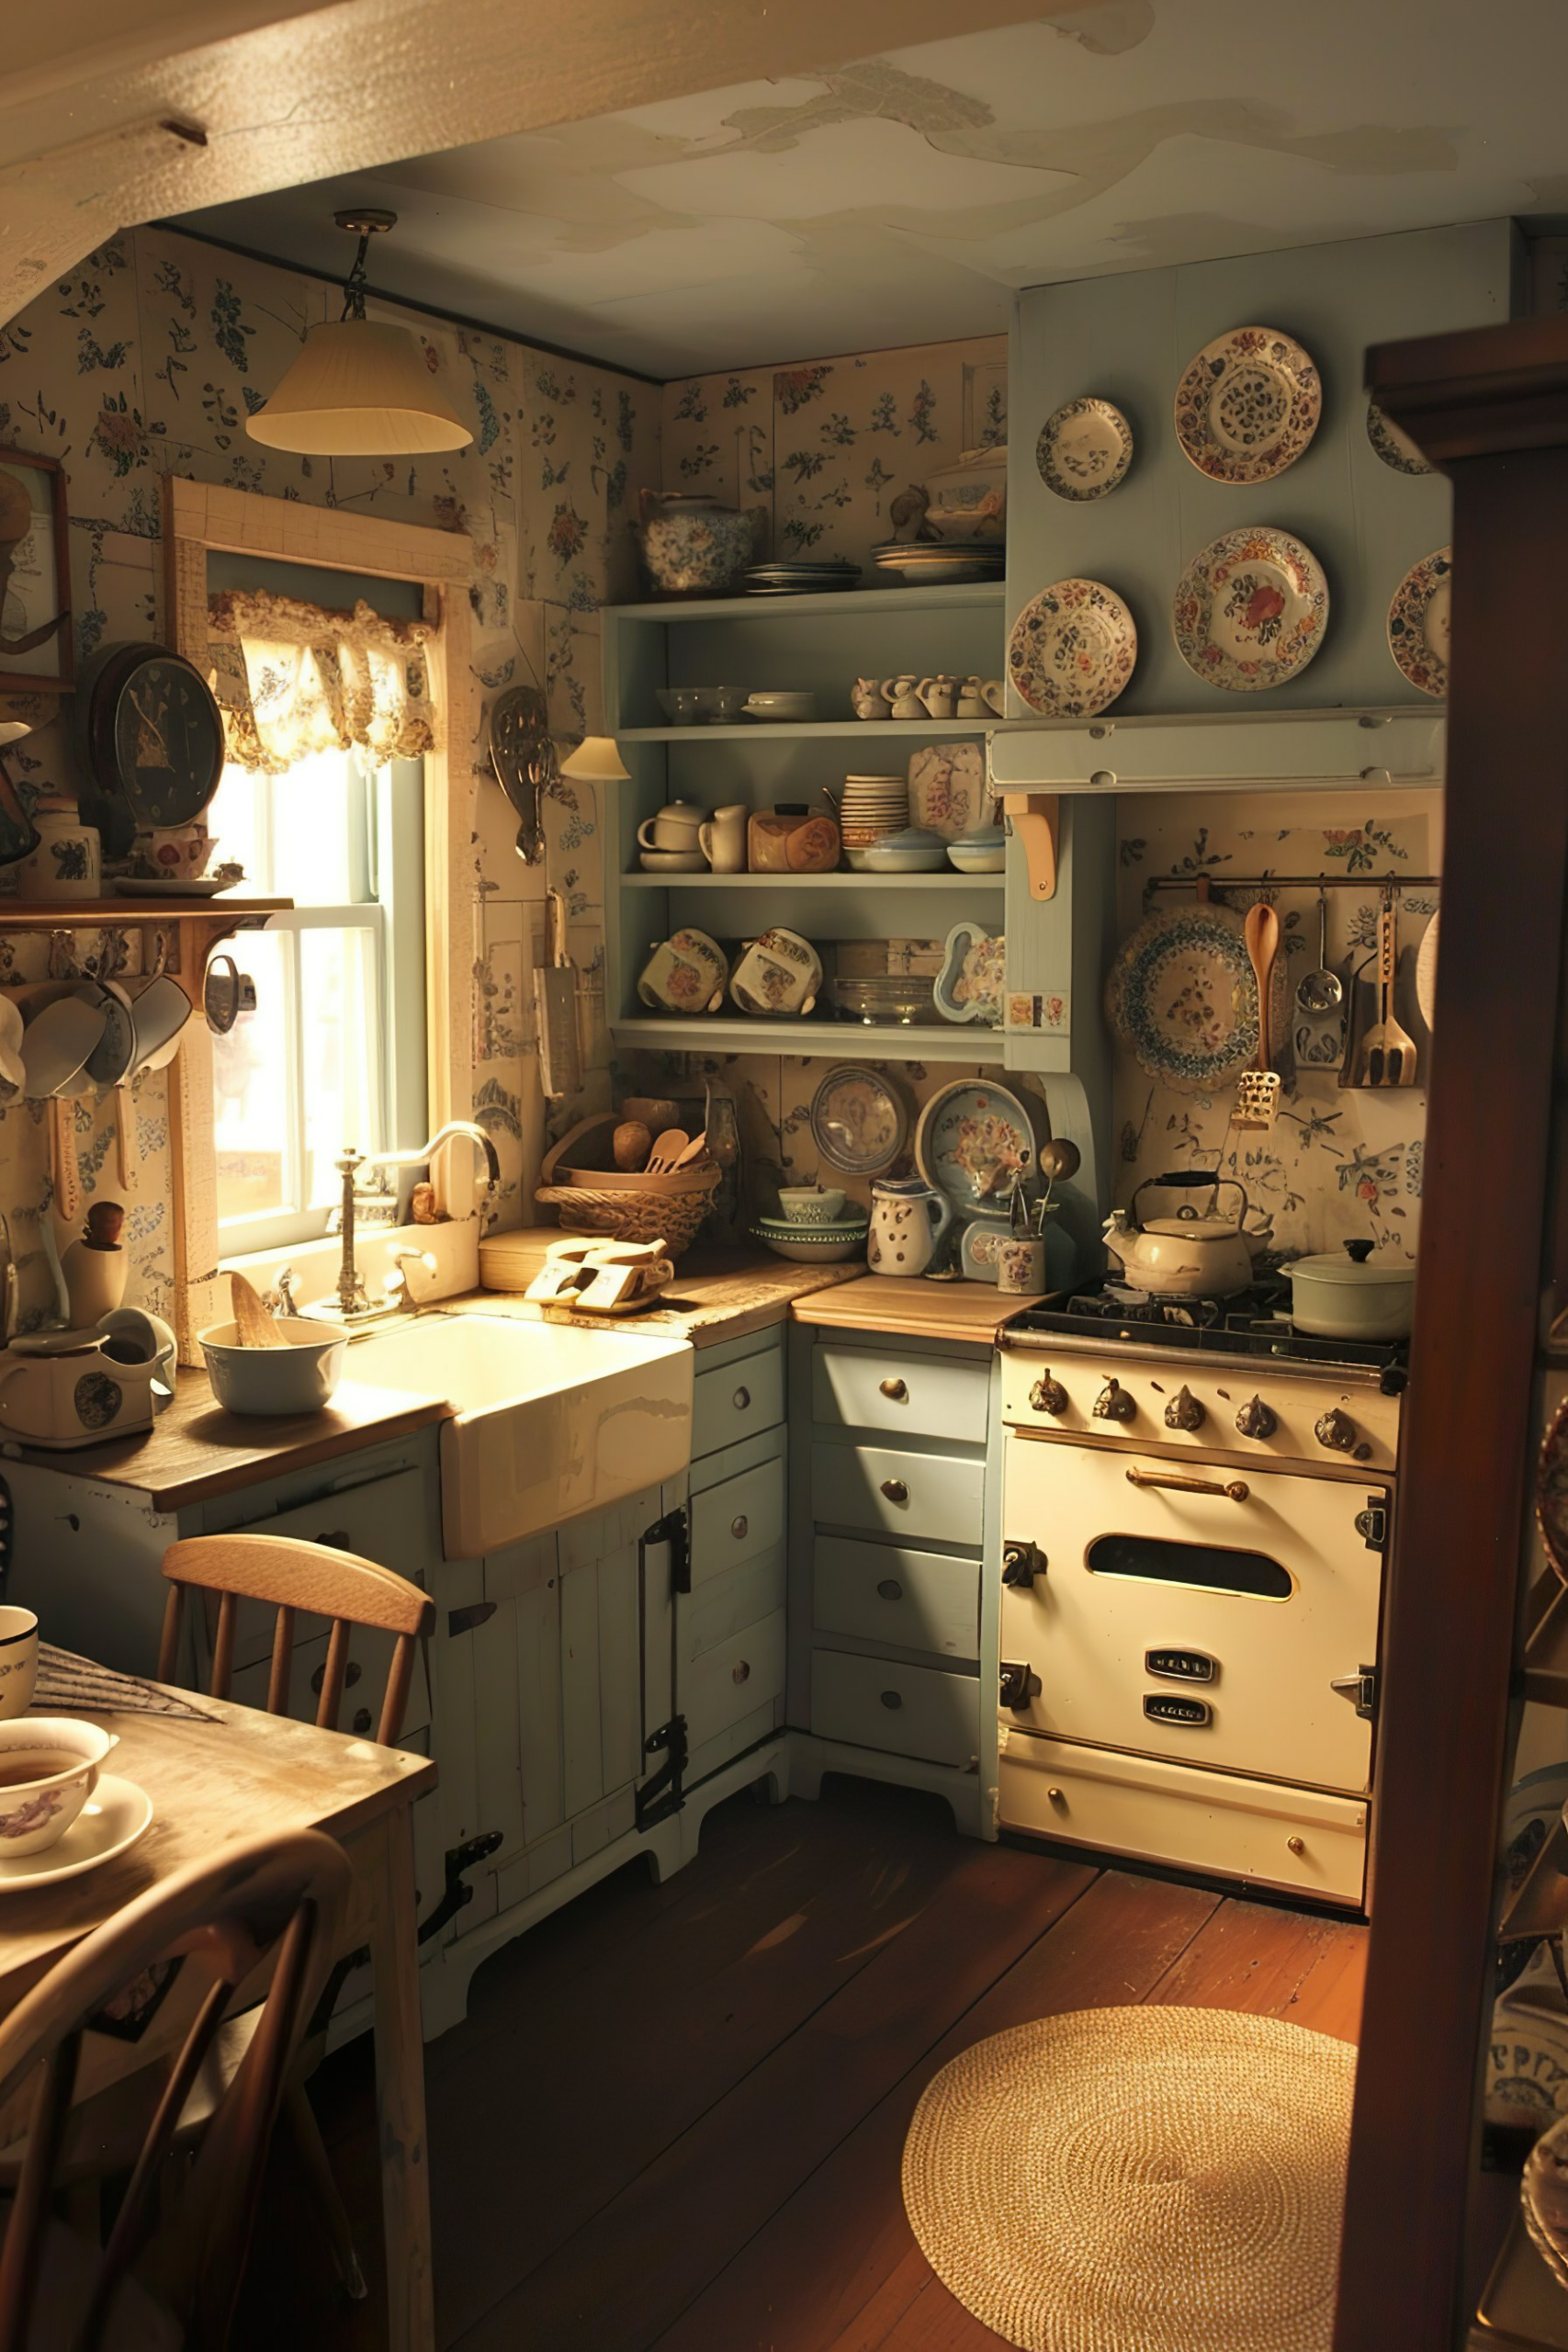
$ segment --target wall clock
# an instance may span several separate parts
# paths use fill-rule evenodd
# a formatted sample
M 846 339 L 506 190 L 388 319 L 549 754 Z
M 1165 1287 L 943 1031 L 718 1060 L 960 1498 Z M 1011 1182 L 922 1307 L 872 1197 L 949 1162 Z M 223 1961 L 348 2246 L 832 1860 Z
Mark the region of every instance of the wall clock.
M 88 764 L 98 802 L 96 817 L 111 854 L 124 854 L 136 831 L 193 823 L 214 796 L 225 761 L 222 718 L 214 695 L 199 672 L 186 658 L 155 644 L 132 644 L 105 650 L 85 689 L 85 733 Z

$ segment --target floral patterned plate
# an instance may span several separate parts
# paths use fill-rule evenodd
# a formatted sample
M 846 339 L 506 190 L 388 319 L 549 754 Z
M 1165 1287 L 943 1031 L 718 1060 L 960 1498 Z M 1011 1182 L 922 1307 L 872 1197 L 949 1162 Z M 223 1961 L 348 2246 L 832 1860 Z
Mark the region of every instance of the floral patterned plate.
M 888 1167 L 904 1148 L 908 1134 L 908 1114 L 891 1081 L 876 1069 L 861 1064 L 837 1065 L 825 1075 L 812 1099 L 809 1113 L 810 1131 L 820 1159 L 837 1172 L 858 1176 L 872 1175 Z
M 1430 475 L 1435 469 L 1407 434 L 1381 410 L 1375 401 L 1369 400 L 1366 417 L 1366 428 L 1371 446 L 1381 460 L 1392 469 L 1409 476 Z
M 1242 920 L 1227 909 L 1199 905 L 1155 911 L 1119 949 L 1106 981 L 1105 1010 L 1112 1030 L 1151 1078 L 1181 1092 L 1208 1097 L 1223 1090 L 1252 1061 L 1258 1047 L 1258 993 L 1244 940 Z M 1276 960 L 1270 1002 L 1270 1035 L 1284 1036 L 1289 987 L 1283 957 Z
M 1537 1519 L 1546 1553 L 1559 1577 L 1568 1583 L 1568 1398 L 1558 1408 L 1547 1430 L 1539 1458 L 1536 1487 Z
M 960 923 L 947 934 L 942 968 L 933 985 L 934 1002 L 945 1018 L 955 1023 L 981 1022 L 993 1026 L 1000 1025 L 1005 978 L 1005 938 L 987 933 L 971 923 Z
M 1111 402 L 1096 397 L 1082 397 L 1065 403 L 1047 419 L 1037 442 L 1036 465 L 1047 487 L 1057 496 L 1075 503 L 1089 502 L 1110 493 L 1125 476 L 1134 454 L 1133 435 L 1124 415 Z
M 1321 379 L 1310 355 L 1291 336 L 1269 327 L 1251 325 L 1234 330 L 1205 345 L 1189 365 L 1179 384 L 1174 405 L 1176 431 L 1186 456 L 1209 479 L 1226 484 L 1255 484 L 1277 478 L 1304 452 L 1318 427 L 1322 401 Z
M 1302 541 L 1272 526 L 1258 525 L 1226 533 L 1201 551 L 1184 571 L 1172 606 L 1177 648 L 1196 676 L 1233 693 L 1267 690 L 1299 673 L 1321 649 L 1329 611 L 1327 583 L 1318 560 Z
M 1082 718 L 1100 713 L 1122 694 L 1132 677 L 1137 651 L 1136 628 L 1128 607 L 1113 591 L 1099 582 L 1076 578 L 1056 582 L 1035 596 L 1018 616 L 1009 639 L 1008 668 L 1012 684 L 1031 710 L 1051 718 Z
M 987 779 L 985 753 L 980 743 L 957 743 L 927 746 L 910 755 L 908 775 L 909 822 L 951 842 L 989 821 L 993 797 Z
M 1389 609 L 1387 630 L 1390 648 L 1396 663 L 1406 678 L 1431 697 L 1446 696 L 1449 681 L 1452 560 L 1450 548 L 1445 547 L 1412 567 L 1401 582 Z
M 951 1200 L 961 1216 L 1006 1215 L 1014 1182 L 1026 1187 L 1036 1175 L 1037 1146 L 1034 1129 L 1024 1102 L 1009 1090 L 987 1080 L 960 1080 L 942 1088 L 924 1105 L 916 1132 L 915 1160 L 921 1176 Z

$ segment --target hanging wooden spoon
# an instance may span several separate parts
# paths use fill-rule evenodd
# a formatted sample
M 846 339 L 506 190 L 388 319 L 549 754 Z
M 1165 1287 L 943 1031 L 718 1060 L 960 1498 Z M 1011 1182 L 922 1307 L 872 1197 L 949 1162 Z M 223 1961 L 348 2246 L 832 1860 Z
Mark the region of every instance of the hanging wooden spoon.
M 1244 936 L 1257 985 L 1258 1010 L 1258 1040 L 1255 1066 L 1238 1076 L 1234 1125 L 1246 1128 L 1269 1128 L 1276 1123 L 1282 1082 L 1269 1062 L 1269 1016 L 1271 978 L 1279 944 L 1279 921 L 1273 907 L 1260 900 L 1248 909 L 1244 924 Z

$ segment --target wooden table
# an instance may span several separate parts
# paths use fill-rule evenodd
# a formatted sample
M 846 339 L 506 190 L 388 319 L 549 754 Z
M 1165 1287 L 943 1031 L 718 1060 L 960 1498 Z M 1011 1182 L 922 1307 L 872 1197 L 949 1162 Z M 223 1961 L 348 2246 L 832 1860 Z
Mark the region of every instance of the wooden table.
M 345 1950 L 368 1944 L 374 1971 L 374 2029 L 387 2251 L 389 2352 L 431 2352 L 435 2339 L 411 1813 L 413 1800 L 435 1783 L 436 1765 L 423 1757 L 195 1694 L 183 1693 L 214 1720 L 96 1710 L 85 1717 L 119 1736 L 109 1769 L 144 1787 L 154 1805 L 153 1824 L 136 1847 L 96 1871 L 29 1893 L 0 1894 L 0 2014 L 9 2013 L 25 1992 L 75 1942 L 129 1901 L 224 1846 L 264 1833 L 315 1828 L 336 1839 L 350 1860 L 355 1878 Z M 181 2036 L 186 2020 L 171 1996 L 139 2043 L 87 2037 L 81 2086 L 84 2095 L 160 2055 Z

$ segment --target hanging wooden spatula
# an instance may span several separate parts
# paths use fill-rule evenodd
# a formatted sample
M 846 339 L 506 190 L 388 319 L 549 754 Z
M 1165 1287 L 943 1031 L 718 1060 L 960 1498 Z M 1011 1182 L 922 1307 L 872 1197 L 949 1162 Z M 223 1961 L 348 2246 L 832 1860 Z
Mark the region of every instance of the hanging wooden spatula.
M 258 1293 L 242 1273 L 232 1270 L 230 1274 L 231 1303 L 238 1343 L 242 1346 L 268 1347 L 287 1347 L 290 1342 L 267 1312 Z
M 1279 922 L 1274 909 L 1261 900 L 1248 909 L 1244 924 L 1244 936 L 1257 985 L 1258 1006 L 1258 1041 L 1255 1066 L 1239 1075 L 1233 1125 L 1245 1128 L 1269 1128 L 1277 1119 L 1281 1086 L 1280 1076 L 1270 1068 L 1269 1025 L 1270 986 L 1279 941 Z

